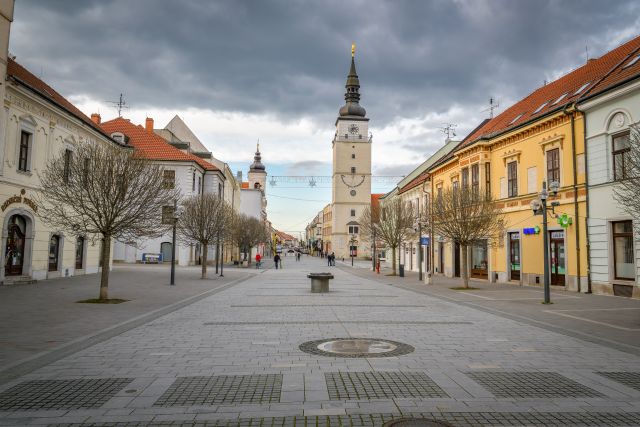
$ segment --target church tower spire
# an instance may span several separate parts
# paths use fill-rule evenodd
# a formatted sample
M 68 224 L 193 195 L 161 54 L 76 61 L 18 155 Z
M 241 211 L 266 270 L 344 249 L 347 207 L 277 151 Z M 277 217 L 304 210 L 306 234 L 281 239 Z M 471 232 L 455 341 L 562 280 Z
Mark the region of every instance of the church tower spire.
M 359 105 L 360 97 L 359 89 L 360 87 L 359 79 L 356 71 L 355 60 L 355 44 L 352 44 L 352 57 L 351 64 L 345 87 L 346 90 L 345 95 L 345 105 L 340 108 L 339 115 L 342 117 L 349 116 L 366 117 L 366 111 L 363 107 Z

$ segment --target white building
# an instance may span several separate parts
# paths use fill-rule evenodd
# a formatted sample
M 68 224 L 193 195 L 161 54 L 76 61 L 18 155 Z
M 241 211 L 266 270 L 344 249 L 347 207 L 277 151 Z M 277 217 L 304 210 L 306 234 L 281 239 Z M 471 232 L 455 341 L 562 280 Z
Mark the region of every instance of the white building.
M 164 168 L 164 177 L 163 182 L 157 184 L 178 188 L 182 197 L 187 197 L 200 194 L 211 193 L 222 197 L 224 192 L 225 178 L 222 172 L 219 168 L 200 157 L 185 150 L 181 150 L 169 143 L 155 132 L 153 126 L 153 120 L 148 118 L 144 127 L 132 124 L 129 120 L 120 117 L 101 124 L 102 128 L 113 138 L 133 147 L 142 155 L 160 165 Z M 114 242 L 114 261 L 123 262 L 144 262 L 150 257 L 161 254 L 163 262 L 171 261 L 172 243 L 172 233 L 168 232 L 160 237 L 134 242 Z M 201 249 L 198 243 L 187 244 L 178 242 L 176 249 L 176 262 L 182 266 L 199 264 L 201 260 Z M 215 244 L 208 249 L 210 263 L 215 262 Z M 166 206 L 167 221 L 171 221 L 173 206 Z M 99 121 L 99 115 L 93 115 L 94 120 Z
M 338 117 L 335 124 L 336 130 L 332 145 L 333 150 L 332 193 L 331 213 L 332 217 L 331 251 L 339 258 L 345 258 L 350 256 L 352 252 L 359 258 L 371 256 L 369 245 L 360 238 L 360 227 L 358 219 L 371 202 L 371 156 L 372 138 L 369 134 L 368 127 L 369 120 L 366 116 L 366 111 L 359 103 L 360 97 L 359 90 L 360 86 L 354 59 L 355 47 L 352 47 L 352 58 L 350 70 L 346 82 L 345 105 L 340 108 Z
M 624 163 L 625 154 L 629 148 L 631 127 L 637 127 L 640 121 L 640 69 L 631 67 L 639 61 L 640 56 L 637 52 L 609 73 L 607 77 L 595 87 L 594 92 L 606 91 L 590 99 L 586 99 L 579 103 L 579 109 L 586 114 L 586 136 L 588 199 L 588 232 L 590 275 L 592 292 L 627 296 L 640 297 L 640 219 L 632 217 L 614 198 L 613 190 L 617 181 L 624 178 L 624 174 L 616 166 Z M 618 76 L 625 77 L 622 81 L 610 81 Z

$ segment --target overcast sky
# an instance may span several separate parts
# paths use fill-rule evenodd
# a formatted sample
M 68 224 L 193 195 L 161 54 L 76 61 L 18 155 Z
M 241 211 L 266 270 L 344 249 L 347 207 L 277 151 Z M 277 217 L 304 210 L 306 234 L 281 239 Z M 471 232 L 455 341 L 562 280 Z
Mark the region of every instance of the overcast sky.
M 640 1 L 451 0 L 426 1 L 206 1 L 132 0 L 110 1 L 17 0 L 9 47 L 16 60 L 39 76 L 88 114 L 99 111 L 105 121 L 117 115 L 109 103 L 123 93 L 131 108 L 122 114 L 138 124 L 151 115 L 159 128 L 178 113 L 217 157 L 246 172 L 258 139 L 270 175 L 330 175 L 331 143 L 337 111 L 344 101 L 344 85 L 349 66 L 351 42 L 357 43 L 356 59 L 361 85 L 361 104 L 367 109 L 373 140 L 374 175 L 405 175 L 444 143 L 439 127 L 452 122 L 461 138 L 487 116 L 488 99 L 493 96 L 500 103 L 500 111 L 541 85 L 585 63 L 587 54 L 597 56 L 637 35 L 640 27 Z M 305 225 L 331 197 L 328 188 L 298 190 L 282 185 L 268 189 L 270 218 L 279 228 L 290 231 L 303 230 Z

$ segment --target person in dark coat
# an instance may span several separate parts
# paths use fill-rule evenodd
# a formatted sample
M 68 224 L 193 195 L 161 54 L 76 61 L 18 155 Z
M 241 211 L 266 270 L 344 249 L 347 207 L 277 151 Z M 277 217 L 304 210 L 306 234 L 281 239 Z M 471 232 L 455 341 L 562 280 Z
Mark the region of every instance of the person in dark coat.
M 279 255 L 279 254 L 276 253 L 276 255 L 274 257 L 275 268 L 278 270 L 281 259 Z

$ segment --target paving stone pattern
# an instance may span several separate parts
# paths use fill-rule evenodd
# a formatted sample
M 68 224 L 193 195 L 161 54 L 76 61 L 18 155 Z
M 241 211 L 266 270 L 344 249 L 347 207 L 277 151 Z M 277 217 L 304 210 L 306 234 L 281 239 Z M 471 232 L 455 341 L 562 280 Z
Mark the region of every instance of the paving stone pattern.
M 14 386 L 0 394 L 0 411 L 21 411 L 51 409 L 72 409 L 100 407 L 133 380 L 129 378 L 107 378 L 105 379 L 44 380 L 26 381 Z
M 451 412 L 445 413 L 423 412 L 407 414 L 369 414 L 297 417 L 249 418 L 194 421 L 117 422 L 109 423 L 81 423 L 55 424 L 50 427 L 136 427 L 141 426 L 220 427 L 361 427 L 380 427 L 386 422 L 406 417 L 421 418 L 446 422 L 455 427 L 502 426 L 554 426 L 558 427 L 567 426 L 635 426 L 640 425 L 640 413 L 582 412 L 464 412 Z
M 463 325 L 473 324 L 472 322 L 462 321 L 455 322 L 451 321 L 382 321 L 368 320 L 366 321 L 293 321 L 271 322 L 267 321 L 263 322 L 204 322 L 203 325 L 220 326 L 258 325 L 294 325 L 298 324 L 303 325 L 326 324 L 338 324 L 342 323 L 353 324 L 370 324 L 393 325 L 456 325 L 454 324 Z
M 334 400 L 355 399 L 409 398 L 414 397 L 443 398 L 448 396 L 428 375 L 418 372 L 335 372 L 331 373 L 324 373 L 330 399 Z
M 397 347 L 393 350 L 379 353 L 336 353 L 322 350 L 318 347 L 319 345 L 329 341 L 337 341 L 358 339 L 355 337 L 345 338 L 336 337 L 330 338 L 305 342 L 300 345 L 299 349 L 304 352 L 309 354 L 329 357 L 352 358 L 385 358 L 405 355 L 413 352 L 415 348 L 407 344 L 386 339 L 374 338 L 365 338 L 367 339 L 377 341 L 384 341 L 395 345 Z
M 182 377 L 177 379 L 169 388 L 153 405 L 157 406 L 179 406 L 202 405 L 248 403 L 264 403 L 279 402 L 282 384 L 282 375 L 235 375 L 231 376 L 193 377 Z
M 618 382 L 636 390 L 640 391 L 640 372 L 597 372 L 598 374 L 606 377 L 614 381 Z
M 479 383 L 497 397 L 514 398 L 538 398 L 599 397 L 603 395 L 596 391 L 567 378 L 560 374 L 552 372 L 474 372 L 467 374 L 473 379 Z

